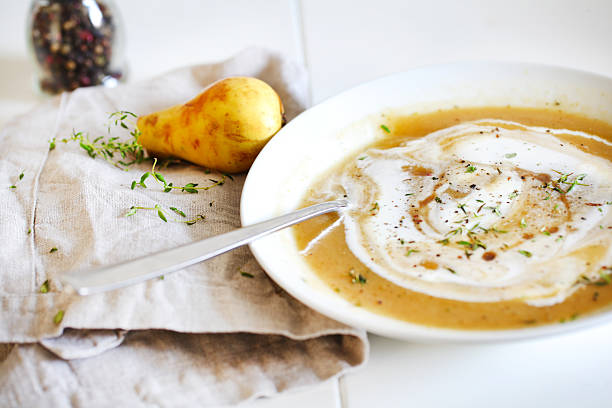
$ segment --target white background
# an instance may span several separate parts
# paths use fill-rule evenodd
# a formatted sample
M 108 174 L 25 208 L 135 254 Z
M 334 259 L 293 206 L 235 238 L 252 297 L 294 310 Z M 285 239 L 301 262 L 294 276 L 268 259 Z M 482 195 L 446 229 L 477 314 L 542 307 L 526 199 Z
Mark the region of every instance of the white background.
M 488 59 L 537 62 L 572 67 L 612 76 L 612 0 L 425 1 L 271 0 L 214 1 L 210 0 L 116 0 L 124 20 L 130 81 L 144 79 L 182 65 L 214 61 L 226 58 L 251 45 L 266 47 L 306 64 L 311 75 L 313 103 L 318 102 L 356 84 L 386 74 L 428 64 L 460 60 Z M 249 405 L 259 408 L 286 407 L 462 407 L 539 407 L 612 406 L 609 390 L 612 383 L 612 324 L 558 337 L 513 343 L 477 345 L 412 344 L 371 336 L 372 348 L 369 364 L 358 372 L 313 388 L 258 401 Z M 24 0 L 0 0 L 0 126 L 16 114 L 24 112 L 39 100 L 32 86 L 32 70 L 25 43 L 25 22 L 29 3 Z

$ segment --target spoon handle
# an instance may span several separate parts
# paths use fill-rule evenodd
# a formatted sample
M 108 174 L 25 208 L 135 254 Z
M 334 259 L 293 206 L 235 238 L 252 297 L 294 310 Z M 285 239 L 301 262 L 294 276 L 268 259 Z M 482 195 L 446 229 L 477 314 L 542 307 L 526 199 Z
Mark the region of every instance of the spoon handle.
M 345 199 L 317 204 L 265 221 L 201 240 L 175 248 L 142 257 L 123 263 L 110 266 L 87 272 L 83 271 L 72 271 L 63 274 L 60 279 L 71 286 L 81 295 L 86 295 L 120 288 L 164 275 L 187 267 L 211 258 L 246 244 L 271 233 L 314 217 L 323 214 L 338 210 L 348 205 Z

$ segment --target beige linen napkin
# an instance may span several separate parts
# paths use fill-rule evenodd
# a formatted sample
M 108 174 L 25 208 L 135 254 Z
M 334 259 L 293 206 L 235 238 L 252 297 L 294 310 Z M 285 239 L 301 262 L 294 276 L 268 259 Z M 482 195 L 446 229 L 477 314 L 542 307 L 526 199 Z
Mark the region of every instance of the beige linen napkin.
M 111 264 L 187 243 L 239 227 L 239 198 L 245 175 L 238 175 L 224 184 L 198 194 L 165 193 L 150 179 L 149 188 L 130 190 L 130 183 L 150 168 L 148 162 L 126 172 L 113 167 L 103 160 L 90 158 L 76 143 L 60 143 L 74 131 L 87 131 L 92 138 L 106 134 L 108 113 L 126 109 L 141 115 L 189 100 L 218 78 L 236 75 L 256 76 L 267 82 L 281 95 L 289 121 L 307 106 L 307 77 L 303 69 L 263 50 L 252 48 L 223 63 L 181 69 L 147 82 L 107 89 L 98 87 L 78 90 L 49 101 L 9 123 L 0 134 L 0 286 L 0 343 L 21 343 L 12 348 L 2 347 L 7 357 L 0 367 L 0 393 L 8 406 L 100 406 L 120 402 L 132 406 L 169 406 L 230 404 L 322 381 L 363 364 L 369 347 L 364 333 L 322 316 L 297 302 L 269 279 L 246 247 L 153 281 L 109 293 L 80 297 L 71 293 L 58 281 L 58 273 Z M 204 185 L 222 176 L 185 163 L 164 168 L 165 179 L 181 185 L 192 182 Z M 131 217 L 123 217 L 131 206 L 150 206 L 177 207 L 189 216 L 204 215 L 206 219 L 193 225 L 161 221 L 154 211 L 142 211 Z M 112 128 L 113 136 L 128 137 L 120 128 Z M 49 293 L 40 293 L 40 286 L 49 279 Z M 57 137 L 56 148 L 49 152 L 49 139 Z M 58 324 L 53 318 L 63 309 L 64 317 Z

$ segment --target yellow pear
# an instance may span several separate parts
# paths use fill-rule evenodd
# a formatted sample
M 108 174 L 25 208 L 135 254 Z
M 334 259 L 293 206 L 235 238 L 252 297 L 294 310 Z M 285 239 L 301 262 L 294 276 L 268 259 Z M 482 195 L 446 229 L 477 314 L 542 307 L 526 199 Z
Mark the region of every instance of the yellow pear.
M 231 77 L 214 83 L 189 102 L 138 118 L 137 124 L 141 134 L 137 140 L 152 155 L 180 158 L 202 166 L 230 173 L 236 173 L 248 170 L 258 154 L 271 137 L 275 135 L 284 123 L 284 109 L 278 94 L 267 84 L 259 79 L 248 77 Z

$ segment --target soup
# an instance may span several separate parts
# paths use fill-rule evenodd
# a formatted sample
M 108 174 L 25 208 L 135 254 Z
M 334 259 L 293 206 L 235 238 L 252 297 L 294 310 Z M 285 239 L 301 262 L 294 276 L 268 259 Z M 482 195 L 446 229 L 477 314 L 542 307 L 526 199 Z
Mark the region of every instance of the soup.
M 345 197 L 351 205 L 341 216 L 330 214 L 297 225 L 294 231 L 303 256 L 320 278 L 345 299 L 374 312 L 423 325 L 468 329 L 504 329 L 572 320 L 612 303 L 611 267 L 612 219 L 612 143 L 612 125 L 554 109 L 500 108 L 491 107 L 442 111 L 406 116 L 388 116 L 381 118 L 379 131 L 389 135 L 371 147 L 350 157 L 319 180 L 304 199 L 304 205 Z

